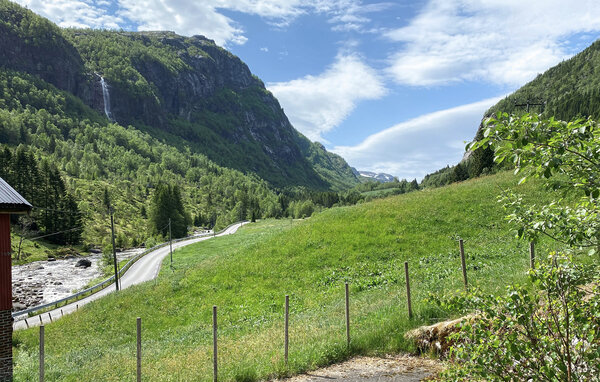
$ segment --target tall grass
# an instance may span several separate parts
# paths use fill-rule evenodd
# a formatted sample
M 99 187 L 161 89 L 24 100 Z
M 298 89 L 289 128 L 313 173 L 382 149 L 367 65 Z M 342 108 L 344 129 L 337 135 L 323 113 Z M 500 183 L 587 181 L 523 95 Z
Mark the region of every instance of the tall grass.
M 254 380 L 297 373 L 346 358 L 353 354 L 382 354 L 412 349 L 402 336 L 410 328 L 451 316 L 454 312 L 442 311 L 425 301 L 429 293 L 443 294 L 463 288 L 457 238 L 464 238 L 470 282 L 490 292 L 497 292 L 510 283 L 523 281 L 528 265 L 527 243 L 517 241 L 502 217 L 505 213 L 495 199 L 500 190 L 516 183 L 510 174 L 500 174 L 438 189 L 401 195 L 355 206 L 330 209 L 304 221 L 265 221 L 246 226 L 236 234 L 189 246 L 174 253 L 174 268 L 164 265 L 158 279 L 104 298 L 46 327 L 46 380 L 77 381 L 126 381 L 135 379 L 135 317 L 143 319 L 143 373 L 145 380 L 160 381 L 210 380 L 212 376 L 212 305 L 219 306 L 219 352 L 221 380 Z M 34 379 L 37 372 L 37 329 L 15 332 L 15 380 L 22 381 Z M 290 364 L 286 367 L 283 361 L 283 304 L 285 294 L 290 294 Z M 415 319 L 407 319 L 403 266 L 405 260 L 410 264 Z M 346 348 L 344 312 L 344 282 L 350 282 L 352 347 Z M 552 197 L 533 182 L 518 187 L 532 202 L 543 203 Z M 552 243 L 544 242 L 537 246 L 539 254 L 551 248 Z

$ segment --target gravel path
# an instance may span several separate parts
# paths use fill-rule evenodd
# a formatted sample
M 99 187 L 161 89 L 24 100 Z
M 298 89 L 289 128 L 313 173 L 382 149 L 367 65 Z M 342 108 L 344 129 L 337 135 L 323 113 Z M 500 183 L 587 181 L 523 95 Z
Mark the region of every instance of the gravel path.
M 407 355 L 396 355 L 383 358 L 373 357 L 357 357 L 345 362 L 317 370 L 281 381 L 290 382 L 306 382 L 313 381 L 324 382 L 332 380 L 364 382 L 378 381 L 385 382 L 416 382 L 430 379 L 438 374 L 442 369 L 441 361 Z

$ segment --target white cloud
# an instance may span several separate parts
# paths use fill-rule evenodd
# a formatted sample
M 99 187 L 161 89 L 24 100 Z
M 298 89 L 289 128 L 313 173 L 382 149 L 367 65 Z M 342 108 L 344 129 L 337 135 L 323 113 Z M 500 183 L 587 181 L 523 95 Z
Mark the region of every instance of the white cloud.
M 406 179 L 421 179 L 425 175 L 449 165 L 453 165 L 459 162 L 464 152 L 464 142 L 473 139 L 484 112 L 503 97 L 498 97 L 427 114 L 399 124 L 372 135 L 356 146 L 335 146 L 332 151 L 344 157 L 351 166 L 361 170 L 387 173 Z
M 221 10 L 236 11 L 261 17 L 274 25 L 285 27 L 300 15 L 311 14 L 323 14 L 329 18 L 333 30 L 359 30 L 371 20 L 364 15 L 385 9 L 389 4 L 382 3 L 363 5 L 361 0 L 214 0 L 210 1 L 184 0 L 56 0 L 49 1 L 39 0 L 15 0 L 21 4 L 46 17 L 63 27 L 83 27 L 117 29 L 133 24 L 140 30 L 171 30 L 179 34 L 190 36 L 200 34 L 212 39 L 219 45 L 236 44 L 243 44 L 247 41 L 243 28 L 233 20 L 223 14 Z M 116 15 L 109 12 L 111 4 L 117 5 Z
M 218 0 L 210 1 L 184 0 L 118 0 L 121 8 L 121 15 L 139 24 L 138 30 L 161 30 L 168 29 L 184 35 L 202 34 L 222 45 L 229 43 L 242 44 L 247 40 L 243 33 L 243 29 L 232 20 L 219 12 L 221 9 L 240 12 L 259 16 L 280 27 L 285 27 L 301 15 L 312 13 L 328 15 L 334 28 L 358 28 L 369 21 L 363 14 L 377 11 L 383 8 L 383 4 L 362 5 L 360 0 Z
M 85 27 L 98 28 L 114 29 L 119 27 L 123 20 L 118 17 L 109 15 L 107 11 L 98 6 L 104 3 L 100 1 L 95 5 L 89 1 L 81 0 L 55 0 L 51 1 L 37 0 L 14 0 L 18 3 L 51 20 L 61 27 L 77 27 L 81 28 Z
M 168 1 L 162 0 L 119 0 L 120 9 L 119 14 L 123 17 L 132 21 L 138 25 L 138 30 L 170 30 L 183 35 L 203 35 L 213 40 L 220 45 L 224 45 L 229 42 L 236 44 L 243 44 L 248 40 L 243 34 L 243 30 L 227 17 L 217 12 L 214 4 L 203 1 L 179 0 Z
M 402 44 L 401 50 L 392 56 L 388 72 L 401 84 L 420 86 L 438 85 L 469 80 L 481 80 L 500 84 L 519 85 L 531 80 L 534 76 L 566 58 L 572 53 L 565 49 L 564 41 L 575 33 L 600 31 L 600 8 L 597 1 L 587 0 L 525 0 L 431 0 L 420 13 L 404 27 L 388 31 L 385 36 L 391 40 Z
M 268 85 L 268 89 L 273 92 L 284 108 L 294 127 L 312 140 L 324 141 L 321 135 L 339 125 L 354 109 L 357 103 L 363 100 L 378 99 L 386 94 L 386 88 L 375 71 L 367 65 L 356 55 L 338 55 L 334 64 L 321 74 L 317 76 L 308 75 L 302 78 L 286 82 L 272 83 Z

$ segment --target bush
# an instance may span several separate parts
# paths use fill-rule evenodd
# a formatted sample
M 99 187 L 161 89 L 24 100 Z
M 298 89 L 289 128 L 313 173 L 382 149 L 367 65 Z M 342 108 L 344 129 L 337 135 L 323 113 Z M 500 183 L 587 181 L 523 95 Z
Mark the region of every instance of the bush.
M 529 277 L 535 288 L 527 288 L 522 286 L 510 287 L 504 297 L 485 297 L 477 296 L 476 301 L 480 309 L 475 319 L 462 323 L 460 331 L 453 335 L 451 340 L 456 341 L 450 352 L 453 364 L 443 375 L 444 380 L 531 381 L 600 381 L 600 291 L 599 286 L 600 278 L 595 267 L 574 264 L 570 257 L 554 255 L 538 269 L 530 271 Z

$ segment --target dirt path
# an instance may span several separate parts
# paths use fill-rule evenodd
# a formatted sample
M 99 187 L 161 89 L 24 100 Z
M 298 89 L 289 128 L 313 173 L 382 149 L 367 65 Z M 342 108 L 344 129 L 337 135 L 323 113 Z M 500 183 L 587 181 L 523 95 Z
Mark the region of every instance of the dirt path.
M 286 382 L 300 382 L 317 381 L 324 382 L 332 380 L 367 382 L 375 381 L 396 382 L 416 382 L 426 380 L 437 375 L 442 370 L 442 366 L 440 362 L 436 360 L 406 355 L 396 355 L 383 358 L 367 357 L 357 357 L 348 361 L 284 380 Z

